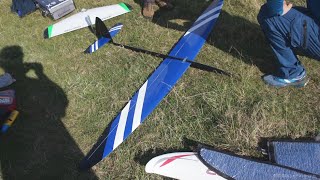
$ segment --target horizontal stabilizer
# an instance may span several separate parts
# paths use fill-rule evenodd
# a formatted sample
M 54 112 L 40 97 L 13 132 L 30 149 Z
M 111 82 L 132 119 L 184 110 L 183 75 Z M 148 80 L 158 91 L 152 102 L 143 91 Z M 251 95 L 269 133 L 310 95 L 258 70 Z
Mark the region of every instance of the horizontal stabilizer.
M 205 164 L 213 171 L 214 171 L 228 179 L 246 180 L 251 179 L 255 180 L 257 179 L 261 180 L 280 179 L 285 179 L 308 180 L 319 179 L 320 176 L 303 171 L 284 166 L 279 165 L 271 163 L 259 161 L 227 153 L 211 149 L 207 147 L 200 147 L 198 151 L 199 159 Z
M 100 33 L 98 34 L 101 34 L 101 37 L 91 45 L 85 50 L 85 53 L 89 53 L 90 54 L 96 51 L 112 40 L 111 38 L 115 37 L 119 32 L 122 28 L 124 26 L 120 23 L 112 27 L 109 31 L 109 33 L 104 33 L 107 35 L 104 35 Z M 98 30 L 98 28 L 95 29 Z M 106 29 L 107 31 L 107 28 Z

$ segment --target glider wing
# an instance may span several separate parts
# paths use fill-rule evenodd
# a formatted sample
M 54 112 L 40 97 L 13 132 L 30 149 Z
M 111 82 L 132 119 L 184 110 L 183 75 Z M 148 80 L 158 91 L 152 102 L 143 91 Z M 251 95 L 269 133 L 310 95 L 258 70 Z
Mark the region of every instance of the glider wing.
M 190 63 L 182 61 L 178 61 L 170 58 L 165 58 L 163 61 L 131 99 L 125 106 L 123 109 L 110 124 L 101 137 L 98 142 L 83 160 L 80 165 L 80 169 L 87 169 L 93 166 L 107 156 L 127 138 L 146 118 L 172 89 L 177 82 L 189 67 Z M 206 41 L 206 40 L 214 25 L 221 11 L 223 4 L 223 0 L 214 0 L 204 13 L 199 17 L 191 27 L 176 44 L 168 55 L 180 58 L 185 58 L 193 61 Z
M 127 13 L 131 11 L 131 7 L 130 6 L 125 4 L 126 3 L 119 3 L 121 4 L 117 4 L 108 6 L 100 7 L 82 11 L 67 18 L 59 22 L 49 26 L 44 32 L 44 37 L 46 38 L 50 38 L 69 32 L 89 26 L 93 25 L 95 22 L 96 17 L 98 17 L 104 21 L 105 20 Z
M 145 168 L 146 172 L 149 173 L 157 174 L 168 177 L 176 179 L 192 180 L 194 179 L 209 180 L 223 180 L 226 179 L 218 175 L 214 172 L 208 169 L 198 158 L 196 153 L 192 152 L 177 152 L 175 153 L 170 153 L 155 157 L 148 162 Z

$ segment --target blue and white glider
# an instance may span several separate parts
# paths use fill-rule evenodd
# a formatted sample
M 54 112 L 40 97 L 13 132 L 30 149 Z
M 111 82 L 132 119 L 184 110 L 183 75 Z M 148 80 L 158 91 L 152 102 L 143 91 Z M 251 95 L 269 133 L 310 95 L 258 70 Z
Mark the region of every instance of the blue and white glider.
M 123 26 L 124 25 L 120 23 L 113 26 L 109 31 L 109 35 L 110 33 L 111 38 L 106 35 L 108 34 L 103 35 L 96 41 L 85 50 L 85 53 L 87 53 L 91 54 L 96 51 L 100 48 L 104 46 L 105 44 L 109 43 L 112 39 L 114 37 L 119 33 Z M 101 22 L 103 23 L 102 20 Z M 96 24 L 98 24 L 97 22 Z
M 93 166 L 107 156 L 127 138 L 146 118 L 172 89 L 177 82 L 189 67 L 190 63 L 169 58 L 165 58 L 164 60 L 136 93 L 123 109 L 110 124 L 96 144 L 93 148 L 82 161 L 80 165 L 80 169 L 87 169 Z M 188 59 L 194 61 L 195 58 L 200 51 L 219 16 L 223 5 L 223 0 L 214 0 L 201 16 L 197 19 L 190 29 L 185 33 L 173 48 L 169 54 L 169 56 Z

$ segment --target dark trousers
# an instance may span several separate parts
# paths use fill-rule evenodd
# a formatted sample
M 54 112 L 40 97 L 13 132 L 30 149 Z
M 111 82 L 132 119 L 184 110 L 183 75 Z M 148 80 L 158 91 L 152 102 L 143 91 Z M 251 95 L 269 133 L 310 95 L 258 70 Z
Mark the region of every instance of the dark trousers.
M 144 0 L 144 3 L 155 3 L 155 0 Z
M 311 15 L 307 15 L 308 11 L 306 8 L 292 8 L 289 12 L 282 16 L 268 17 L 268 10 L 266 5 L 262 6 L 262 7 L 258 16 L 258 20 L 263 31 L 270 44 L 271 47 L 278 61 L 278 65 L 279 67 L 276 76 L 287 79 L 290 79 L 298 76 L 304 69 L 301 63 L 298 59 L 295 53 L 295 49 L 310 57 L 320 60 L 320 32 L 319 23 Z

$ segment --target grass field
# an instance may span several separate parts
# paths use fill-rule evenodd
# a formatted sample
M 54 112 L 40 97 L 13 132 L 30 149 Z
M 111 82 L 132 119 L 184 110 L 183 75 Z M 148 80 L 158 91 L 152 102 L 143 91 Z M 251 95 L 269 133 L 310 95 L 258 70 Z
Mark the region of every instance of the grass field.
M 88 172 L 78 172 L 77 165 L 91 148 L 106 127 L 146 79 L 160 63 L 161 59 L 112 46 L 107 46 L 92 55 L 86 55 L 82 53 L 96 38 L 87 28 L 47 40 L 43 39 L 43 30 L 54 21 L 42 17 L 38 11 L 22 19 L 11 13 L 9 7 L 12 1 L 2 0 L 0 4 L 0 67 L 14 76 L 18 80 L 10 88 L 16 89 L 18 108 L 21 114 L 15 124 L 6 135 L 0 137 L 0 177 L 5 180 L 22 179 L 163 179 L 159 176 L 146 174 L 144 170 L 146 162 L 156 155 L 168 152 L 188 150 L 184 142 L 185 138 L 207 144 L 243 155 L 261 157 L 257 149 L 259 140 L 264 137 L 289 138 L 310 138 L 320 131 L 320 97 L 319 62 L 301 56 L 302 62 L 308 71 L 310 82 L 308 86 L 302 89 L 289 88 L 279 89 L 266 86 L 260 79 L 263 74 L 273 71 L 274 60 L 270 50 L 257 23 L 256 17 L 264 0 L 226 0 L 219 20 L 207 43 L 197 58 L 198 62 L 205 63 L 238 75 L 240 78 L 231 78 L 190 68 L 173 90 L 139 128 L 113 153 Z M 203 0 L 174 0 L 176 7 L 172 12 L 158 12 L 152 22 L 141 17 L 140 1 L 123 0 L 134 8 L 132 12 L 105 22 L 109 27 L 121 21 L 125 26 L 115 41 L 156 51 L 167 53 L 209 3 Z M 78 10 L 119 3 L 115 0 L 101 1 L 74 0 Z M 293 1 L 295 5 L 304 5 L 304 0 Z

